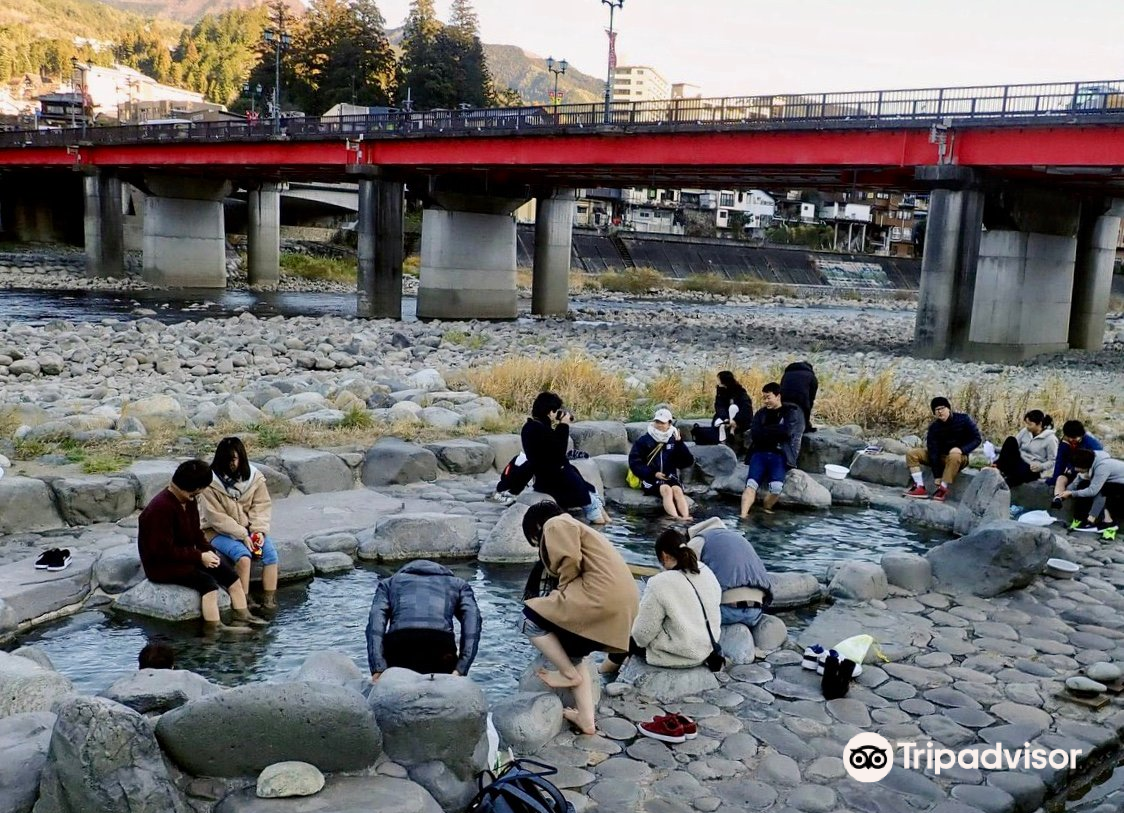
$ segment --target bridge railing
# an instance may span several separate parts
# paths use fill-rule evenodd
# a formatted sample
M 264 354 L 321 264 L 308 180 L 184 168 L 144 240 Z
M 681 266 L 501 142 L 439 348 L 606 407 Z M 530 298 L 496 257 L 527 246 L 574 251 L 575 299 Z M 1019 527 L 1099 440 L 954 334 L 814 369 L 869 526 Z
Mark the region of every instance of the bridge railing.
M 1070 83 L 988 86 L 686 99 L 612 103 L 607 110 L 602 103 L 459 110 L 400 111 L 354 116 L 286 118 L 277 125 L 270 121 L 187 122 L 0 132 L 0 147 L 72 145 L 83 141 L 100 144 L 259 140 L 280 136 L 302 139 L 333 137 L 394 138 L 425 134 L 538 131 L 547 132 L 612 125 L 650 129 L 686 129 L 724 125 L 744 127 L 784 128 L 789 125 L 847 122 L 854 126 L 882 123 L 924 124 L 946 120 L 1000 123 L 1030 118 L 1067 119 L 1092 114 L 1124 118 L 1124 79 Z

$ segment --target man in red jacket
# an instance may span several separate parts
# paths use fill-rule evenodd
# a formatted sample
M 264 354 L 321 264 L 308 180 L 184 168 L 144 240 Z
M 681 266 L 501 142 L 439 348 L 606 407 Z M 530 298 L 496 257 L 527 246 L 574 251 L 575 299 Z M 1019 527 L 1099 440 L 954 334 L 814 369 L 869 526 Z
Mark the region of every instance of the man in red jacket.
M 196 590 L 201 596 L 201 607 L 205 628 L 209 630 L 225 629 L 247 631 L 249 626 L 262 626 L 267 622 L 250 614 L 245 593 L 234 569 L 222 561 L 202 533 L 196 498 L 212 481 L 210 465 L 200 460 L 188 460 L 178 467 L 169 486 L 154 497 L 139 517 L 138 549 L 145 575 L 151 582 L 182 585 Z M 230 596 L 235 626 L 225 628 L 219 615 L 218 592 L 219 587 L 226 589 Z

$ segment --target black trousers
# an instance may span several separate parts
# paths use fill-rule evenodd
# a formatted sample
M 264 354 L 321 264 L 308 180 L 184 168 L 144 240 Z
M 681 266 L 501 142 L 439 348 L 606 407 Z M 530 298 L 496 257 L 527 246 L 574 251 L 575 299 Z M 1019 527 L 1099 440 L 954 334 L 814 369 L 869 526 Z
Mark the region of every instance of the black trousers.
M 1017 440 L 1010 436 L 1005 439 L 996 463 L 998 469 L 1009 487 L 1013 487 L 1038 480 L 1041 473 L 1032 471 L 1028 463 L 1021 457 Z
M 646 649 L 637 645 L 634 639 L 630 637 L 629 646 L 629 651 L 626 653 L 611 653 L 607 656 L 608 660 L 618 665 L 623 664 L 630 655 L 636 655 L 644 659 L 646 655 Z
M 1104 499 L 1104 511 L 1111 516 L 1112 520 L 1118 523 L 1124 521 L 1124 484 L 1112 483 L 1106 483 L 1098 496 Z M 1074 519 L 1085 520 L 1093 511 L 1096 497 L 1074 497 Z
M 389 667 L 406 668 L 421 674 L 451 674 L 457 666 L 458 654 L 454 633 L 440 630 L 422 629 L 403 629 L 388 633 L 383 638 L 383 655 Z

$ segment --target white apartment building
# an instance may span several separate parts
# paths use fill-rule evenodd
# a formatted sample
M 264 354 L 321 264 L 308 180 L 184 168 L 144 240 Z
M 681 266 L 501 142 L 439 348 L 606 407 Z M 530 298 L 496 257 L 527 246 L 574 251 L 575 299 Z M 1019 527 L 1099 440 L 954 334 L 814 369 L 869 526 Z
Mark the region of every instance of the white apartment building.
M 134 69 L 120 65 L 109 67 L 77 63 L 73 73 L 71 85 L 73 92 L 86 92 L 95 119 L 99 116 L 124 120 L 129 119 L 128 111 L 147 104 L 163 102 L 187 109 L 210 108 L 220 109 L 221 105 L 206 103 L 203 94 L 172 86 L 164 85 Z
M 671 87 L 667 80 L 653 68 L 646 66 L 618 66 L 614 72 L 612 102 L 638 102 L 669 99 L 671 92 Z

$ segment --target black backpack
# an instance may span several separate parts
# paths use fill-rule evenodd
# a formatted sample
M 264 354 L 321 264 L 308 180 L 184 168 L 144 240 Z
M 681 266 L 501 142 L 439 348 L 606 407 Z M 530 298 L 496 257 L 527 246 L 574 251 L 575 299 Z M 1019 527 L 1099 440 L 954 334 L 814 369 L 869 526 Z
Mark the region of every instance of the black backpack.
M 521 452 L 511 459 L 504 468 L 496 488 L 497 493 L 505 491 L 513 495 L 519 495 L 532 480 L 534 473 L 530 462 L 525 460 L 521 465 L 517 465 L 518 457 L 523 456 Z
M 480 790 L 468 807 L 466 813 L 574 813 L 574 807 L 546 777 L 557 773 L 557 769 L 545 764 L 530 760 L 515 760 L 508 765 L 499 776 L 495 776 L 488 785 L 484 786 L 484 776 L 493 777 L 492 772 L 484 771 L 478 777 Z M 543 770 L 536 772 L 525 766 L 533 766 Z

